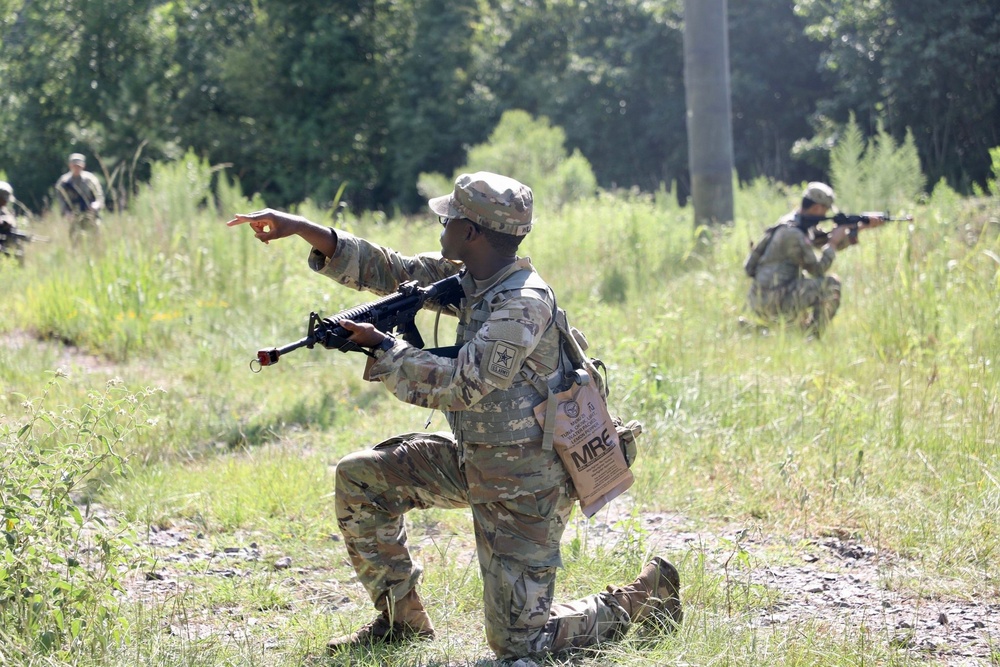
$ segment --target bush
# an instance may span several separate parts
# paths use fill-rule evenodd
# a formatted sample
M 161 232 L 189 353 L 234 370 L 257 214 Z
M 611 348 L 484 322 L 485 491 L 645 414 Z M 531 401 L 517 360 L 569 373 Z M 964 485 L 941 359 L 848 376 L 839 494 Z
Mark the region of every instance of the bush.
M 418 190 L 425 196 L 437 196 L 451 191 L 455 179 L 459 174 L 480 171 L 489 171 L 502 174 L 518 180 L 532 187 L 536 204 L 553 211 L 568 203 L 593 197 L 597 190 L 597 182 L 590 164 L 578 150 L 568 155 L 565 145 L 565 132 L 559 127 L 552 127 L 546 117 L 534 119 L 525 111 L 513 110 L 505 112 L 487 142 L 469 148 L 465 165 L 457 170 L 451 180 L 439 174 L 421 174 L 418 180 Z
M 126 573 L 136 565 L 129 535 L 115 527 L 116 523 L 74 500 L 101 476 L 125 472 L 125 459 L 118 450 L 139 426 L 142 401 L 150 392 L 134 395 L 112 382 L 103 393 L 92 393 L 80 408 L 51 410 L 45 408 L 49 387 L 40 399 L 23 401 L 27 417 L 20 423 L 8 421 L 0 414 L 0 499 L 3 541 L 0 556 L 0 665 L 16 655 L 46 653 L 64 658 L 76 654 L 100 655 L 112 642 L 119 642 L 127 621 L 119 615 L 119 597 Z
M 869 142 L 864 141 L 861 131 L 852 115 L 842 137 L 838 140 L 831 153 L 831 164 L 832 184 L 837 194 L 838 205 L 841 210 L 856 213 L 863 211 L 880 210 L 895 214 L 902 210 L 912 211 L 914 204 L 923 193 L 927 182 L 921 170 L 919 157 L 912 134 L 908 131 L 903 144 L 898 145 L 889 133 L 880 124 L 876 134 Z

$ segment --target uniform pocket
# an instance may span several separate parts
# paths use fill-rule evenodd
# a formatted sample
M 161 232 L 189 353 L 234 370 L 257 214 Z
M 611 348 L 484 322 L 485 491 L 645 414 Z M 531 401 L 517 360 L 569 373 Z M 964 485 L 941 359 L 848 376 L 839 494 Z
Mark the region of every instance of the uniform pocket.
M 391 437 L 374 445 L 371 449 L 378 450 L 391 449 L 403 443 L 413 440 L 434 441 L 438 441 L 442 444 L 455 444 L 455 439 L 449 432 L 434 432 L 430 433 L 422 432 L 413 432 L 409 433 L 399 434 Z
M 505 559 L 501 565 L 508 589 L 510 593 L 509 616 L 511 630 L 537 627 L 547 622 L 554 594 L 555 582 L 555 567 L 528 567 Z

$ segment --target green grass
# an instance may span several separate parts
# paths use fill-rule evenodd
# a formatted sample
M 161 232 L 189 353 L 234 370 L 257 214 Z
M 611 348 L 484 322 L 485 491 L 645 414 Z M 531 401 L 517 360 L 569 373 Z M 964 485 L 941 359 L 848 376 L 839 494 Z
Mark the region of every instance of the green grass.
M 747 282 L 740 269 L 750 241 L 793 204 L 792 189 L 757 181 L 737 192 L 738 221 L 699 243 L 690 225 L 691 213 L 665 192 L 656 197 L 608 195 L 545 215 L 522 248 L 557 291 L 560 303 L 611 370 L 613 409 L 645 423 L 631 500 L 636 514 L 618 526 L 627 542 L 613 550 L 577 523 L 568 530 L 558 599 L 576 598 L 631 579 L 656 540 L 637 517 L 654 510 L 675 513 L 709 532 L 731 525 L 750 526 L 787 543 L 836 532 L 899 554 L 913 566 L 885 583 L 898 590 L 945 599 L 1000 596 L 1000 477 L 997 360 L 1000 354 L 1000 235 L 997 200 L 964 201 L 940 185 L 917 210 L 914 224 L 889 223 L 837 257 L 834 269 L 845 281 L 842 309 L 822 341 L 807 341 L 797 331 L 777 329 L 765 337 L 738 327 Z M 397 432 L 447 428 L 441 415 L 398 404 L 381 387 L 361 381 L 362 360 L 335 352 L 302 350 L 256 375 L 248 370 L 257 349 L 301 338 L 310 309 L 326 314 L 372 299 L 313 276 L 305 264 L 307 248 L 298 239 L 261 246 L 245 229 L 224 227 L 231 213 L 259 208 L 224 183 L 211 195 L 212 171 L 190 161 L 163 168 L 129 213 L 110 215 L 101 237 L 84 247 L 70 247 L 62 221 L 44 218 L 33 226 L 53 242 L 31 246 L 26 267 L 0 266 L 7 293 L 0 316 L 0 421 L 15 427 L 25 419 L 23 400 L 43 394 L 52 412 L 78 407 L 115 377 L 133 391 L 156 389 L 143 399 L 147 421 L 125 441 L 129 474 L 98 474 L 85 496 L 104 505 L 138 534 L 143 566 L 123 594 L 124 638 L 98 653 L 5 655 L 11 665 L 81 665 L 492 664 L 482 633 L 480 589 L 466 512 L 431 511 L 411 516 L 411 538 L 426 569 L 423 591 L 442 638 L 395 653 L 357 654 L 330 662 L 315 659 L 329 636 L 368 620 L 370 607 L 336 538 L 332 471 L 339 458 Z M 727 580 L 710 562 L 711 553 L 694 544 L 667 554 L 680 565 L 687 607 L 685 626 L 677 636 L 635 637 L 577 660 L 580 665 L 631 664 L 922 664 L 917 654 L 892 648 L 887 627 L 790 623 L 761 627 L 752 621 L 774 603 L 776 592 L 735 571 Z M 337 220 L 338 225 L 407 253 L 436 249 L 439 230 L 430 218 L 391 222 L 368 215 Z M 183 531 L 192 551 L 205 555 L 257 543 L 261 558 L 239 562 L 237 578 L 211 572 L 234 567 L 223 554 L 189 563 L 162 560 L 177 549 L 141 547 L 152 530 Z M 138 580 L 153 569 L 178 583 L 152 592 Z M 302 212 L 331 225 L 333 221 L 307 203 Z M 767 567 L 764 560 L 750 560 L 743 574 Z M 290 570 L 273 568 L 282 555 L 293 559 Z M 420 319 L 427 341 L 434 320 Z M 446 341 L 454 323 L 441 324 Z

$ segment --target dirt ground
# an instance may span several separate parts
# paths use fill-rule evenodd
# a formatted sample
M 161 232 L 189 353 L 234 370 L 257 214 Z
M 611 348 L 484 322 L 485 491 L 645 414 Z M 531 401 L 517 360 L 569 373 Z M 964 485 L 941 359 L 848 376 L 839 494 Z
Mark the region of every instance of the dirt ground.
M 1000 666 L 1000 600 L 970 600 L 931 594 L 922 596 L 906 592 L 914 586 L 897 586 L 899 580 L 918 581 L 922 578 L 912 562 L 853 539 L 831 535 L 789 542 L 735 528 L 709 531 L 694 529 L 689 521 L 679 515 L 657 513 L 640 515 L 639 520 L 648 549 L 674 554 L 697 554 L 704 557 L 707 569 L 741 590 L 753 589 L 754 606 L 761 609 L 754 621 L 761 629 L 790 623 L 803 624 L 833 632 L 846 628 L 865 628 L 872 642 L 883 642 L 931 664 L 962 666 Z M 185 586 L 183 572 L 195 561 L 203 562 L 200 572 L 233 578 L 249 573 L 250 562 L 263 559 L 254 542 L 248 547 L 213 550 L 193 526 L 180 525 L 150 533 L 146 539 L 157 555 L 157 568 L 132 588 L 133 595 L 159 597 Z M 327 573 L 295 567 L 290 558 L 269 556 L 265 560 L 278 570 L 289 569 L 303 597 L 332 611 L 363 607 L 364 591 L 333 588 Z M 627 537 L 622 523 L 609 514 L 599 515 L 586 526 L 590 543 L 608 547 Z M 209 620 L 186 627 L 170 627 L 172 633 L 197 639 L 219 631 Z M 473 559 L 471 548 L 449 551 L 451 557 Z M 420 540 L 414 540 L 413 551 L 424 550 Z
M 849 627 L 867 627 L 873 642 L 887 642 L 900 650 L 927 659 L 930 664 L 964 665 L 1000 665 L 1000 599 L 974 600 L 934 596 L 923 597 L 907 592 L 910 587 L 895 586 L 900 579 L 919 580 L 923 577 L 914 564 L 890 552 L 850 538 L 830 535 L 804 539 L 793 543 L 740 529 L 708 533 L 690 529 L 682 516 L 650 513 L 642 518 L 651 539 L 667 551 L 703 550 L 712 567 L 740 585 L 757 585 L 777 594 L 774 602 L 762 610 L 756 620 L 761 628 L 790 622 L 819 624 L 833 630 Z M 734 554 L 740 549 L 747 555 L 743 567 L 734 566 Z

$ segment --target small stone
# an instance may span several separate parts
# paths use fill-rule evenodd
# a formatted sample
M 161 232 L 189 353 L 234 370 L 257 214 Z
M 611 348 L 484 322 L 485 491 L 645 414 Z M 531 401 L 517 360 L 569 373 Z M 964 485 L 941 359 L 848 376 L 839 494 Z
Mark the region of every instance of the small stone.
M 232 554 L 239 553 L 242 549 L 238 547 L 225 547 L 224 549 L 224 553 L 228 554 Z
M 805 592 L 810 593 L 823 593 L 824 589 L 823 585 L 819 584 L 814 584 L 805 588 Z
M 526 658 L 522 658 L 510 663 L 509 662 L 509 667 L 538 667 L 537 663 L 530 659 Z
M 290 568 L 292 561 L 291 557 L 285 556 L 275 561 L 274 568 L 277 570 L 281 570 Z
M 947 615 L 945 612 L 941 612 L 938 617 L 938 623 L 941 625 L 947 625 L 949 624 L 949 620 Z

